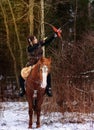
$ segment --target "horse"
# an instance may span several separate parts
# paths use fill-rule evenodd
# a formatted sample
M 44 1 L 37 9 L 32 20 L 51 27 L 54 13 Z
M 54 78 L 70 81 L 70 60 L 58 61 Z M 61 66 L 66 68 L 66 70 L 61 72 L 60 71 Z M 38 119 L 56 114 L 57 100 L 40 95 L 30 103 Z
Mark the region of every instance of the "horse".
M 45 94 L 47 83 L 47 77 L 48 73 L 50 73 L 51 62 L 51 58 L 48 58 L 42 57 L 34 66 L 26 80 L 26 96 L 28 104 L 29 110 L 29 128 L 32 128 L 33 118 L 33 112 L 35 112 L 37 117 L 36 128 L 39 128 L 40 126 L 40 118 L 41 110 L 41 106 L 43 102 L 43 98 Z

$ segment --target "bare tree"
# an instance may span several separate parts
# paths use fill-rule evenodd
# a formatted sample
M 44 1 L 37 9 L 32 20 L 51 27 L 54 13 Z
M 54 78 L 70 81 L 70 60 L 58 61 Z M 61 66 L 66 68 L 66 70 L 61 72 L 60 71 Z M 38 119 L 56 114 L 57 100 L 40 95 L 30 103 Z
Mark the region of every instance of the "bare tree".
M 88 5 L 88 14 L 90 25 L 91 23 L 91 2 L 89 0 Z
M 43 39 L 45 35 L 44 24 L 44 0 L 42 0 L 40 1 L 41 5 L 41 38 Z M 45 47 L 43 47 L 43 56 L 45 56 Z
M 75 11 L 74 24 L 74 42 L 76 42 L 76 28 L 77 16 L 77 11 L 78 5 L 77 0 L 75 0 Z
M 30 30 L 30 34 L 33 34 L 34 30 L 33 31 L 34 27 L 34 22 L 33 24 L 34 20 L 34 16 L 33 12 L 34 4 L 34 0 L 29 0 L 29 17 L 28 15 L 29 19 L 30 23 L 29 22 Z
M 11 0 L 8 0 L 9 7 L 12 15 L 14 25 L 16 34 L 19 47 L 20 51 L 20 56 L 21 68 L 23 67 L 23 53 L 21 44 L 18 31 L 18 27 L 17 26 L 15 17 L 13 11 L 10 1 Z
M 13 66 L 14 64 L 14 71 L 16 78 L 17 84 L 19 84 L 17 70 L 17 66 L 16 59 L 10 44 L 9 31 L 8 23 L 7 22 L 7 17 L 4 9 L 2 5 L 2 2 L 0 2 L 0 5 L 2 12 L 4 20 L 4 22 L 6 30 L 6 35 L 7 39 L 6 42 L 7 40 L 7 45 L 9 49 L 11 56 L 13 60 L 13 64 L 14 62 Z

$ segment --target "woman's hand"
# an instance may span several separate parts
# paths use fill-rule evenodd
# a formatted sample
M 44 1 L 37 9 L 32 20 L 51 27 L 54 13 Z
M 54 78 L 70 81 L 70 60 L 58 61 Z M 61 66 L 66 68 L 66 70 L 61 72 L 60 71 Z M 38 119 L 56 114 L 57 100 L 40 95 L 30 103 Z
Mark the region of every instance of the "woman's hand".
M 57 29 L 57 28 L 53 26 L 54 27 L 52 27 L 55 33 L 55 37 L 58 37 L 56 36 L 61 37 L 62 30 L 60 29 L 62 28 Z

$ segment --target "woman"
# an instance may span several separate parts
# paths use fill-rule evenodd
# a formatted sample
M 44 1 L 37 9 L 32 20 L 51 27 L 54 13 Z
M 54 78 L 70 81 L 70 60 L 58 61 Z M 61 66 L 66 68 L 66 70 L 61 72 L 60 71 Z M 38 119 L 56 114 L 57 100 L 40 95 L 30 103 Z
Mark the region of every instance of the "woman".
M 45 40 L 37 42 L 39 41 L 37 40 L 36 36 L 30 36 L 27 38 L 28 44 L 27 50 L 28 54 L 28 62 L 26 66 L 32 66 L 37 63 L 39 59 L 43 56 L 43 51 L 42 47 L 46 45 L 50 45 L 50 44 L 58 35 L 58 31 L 60 34 L 61 30 L 57 30 L 57 32 Z M 49 97 L 53 96 L 52 95 L 51 86 L 51 74 L 49 73 L 47 77 L 47 83 L 46 92 Z M 25 93 L 24 81 L 25 81 L 22 77 L 21 75 L 19 79 L 20 87 L 20 94 L 18 95 L 23 96 Z

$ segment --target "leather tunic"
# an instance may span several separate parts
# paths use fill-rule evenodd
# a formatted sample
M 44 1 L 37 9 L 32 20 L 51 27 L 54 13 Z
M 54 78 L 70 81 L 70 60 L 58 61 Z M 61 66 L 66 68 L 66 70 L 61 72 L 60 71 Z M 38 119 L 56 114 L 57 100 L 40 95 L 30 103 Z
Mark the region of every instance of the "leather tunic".
M 55 39 L 54 34 L 48 38 L 44 41 L 41 41 L 36 44 L 30 45 L 29 45 L 27 49 L 28 57 L 28 61 L 26 65 L 26 66 L 30 66 L 31 64 L 31 66 L 37 63 L 39 59 L 43 56 L 43 51 L 42 47 L 46 45 L 48 45 Z

